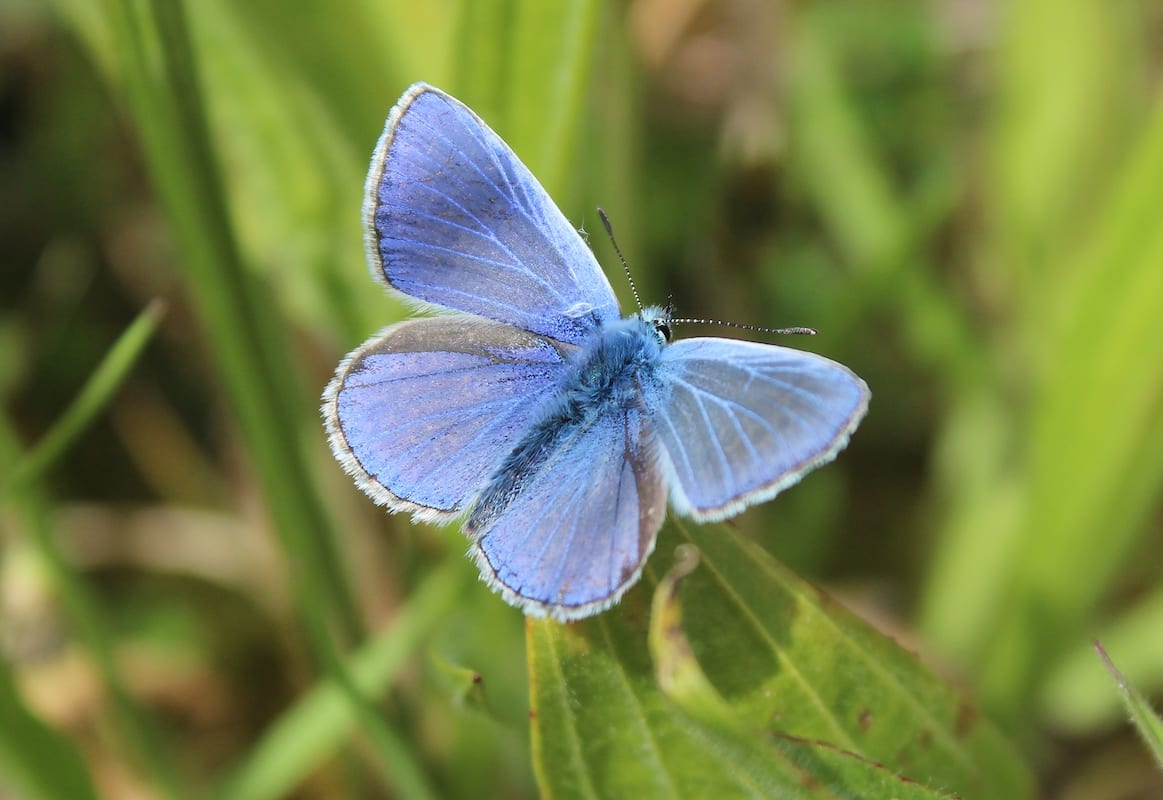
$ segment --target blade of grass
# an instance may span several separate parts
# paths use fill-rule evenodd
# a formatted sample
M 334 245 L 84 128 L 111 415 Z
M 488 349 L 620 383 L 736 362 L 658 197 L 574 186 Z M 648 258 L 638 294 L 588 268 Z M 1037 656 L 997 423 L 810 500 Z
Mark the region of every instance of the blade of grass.
M 1093 240 L 1080 250 L 1056 288 L 1063 315 L 1043 333 L 1046 364 L 1032 397 L 1028 420 L 1026 493 L 1018 545 L 1011 566 L 1013 577 L 1004 612 L 988 630 L 988 656 L 983 661 L 983 693 L 1001 707 L 1019 709 L 1040 680 L 1041 670 L 1082 638 L 1098 602 L 1145 531 L 1147 521 L 1163 487 L 1163 370 L 1148 356 L 1163 349 L 1163 322 L 1156 299 L 1163 295 L 1163 180 L 1163 106 L 1159 106 L 1136 146 L 1131 149 L 1110 198 L 1093 211 Z
M 11 499 L 17 506 L 38 555 L 61 598 L 71 624 L 90 654 L 111 700 L 114 721 L 123 742 L 163 796 L 177 798 L 185 796 L 151 726 L 132 699 L 116 668 L 113 637 L 99 610 L 99 604 L 57 549 L 48 518 L 48 511 L 36 488 L 36 483 L 107 405 L 153 336 L 162 315 L 162 305 L 155 300 L 123 332 L 67 410 L 32 452 L 20 458 L 17 440 L 6 420 L 0 420 L 0 464 L 16 464 L 0 493 L 0 505 Z M 5 723 L 5 734 L 17 730 Z
M 573 0 L 551 4 L 515 1 L 486 4 L 469 2 L 460 4 L 461 14 L 456 36 L 461 54 L 454 71 L 455 91 L 502 135 L 553 197 L 561 197 L 570 180 L 570 170 L 585 106 L 602 6 L 601 0 Z
M 1090 647 L 1081 646 L 1070 651 L 1053 669 L 1039 694 L 1039 705 L 1043 715 L 1059 729 L 1079 736 L 1092 735 L 1097 731 L 1108 730 L 1124 718 L 1118 699 L 1105 690 L 1110 678 L 1094 668 L 1094 655 Z M 1116 616 L 1101 625 L 1097 639 L 1105 643 L 1104 648 L 1120 653 L 1120 671 L 1143 691 L 1155 695 L 1163 691 L 1163 638 L 1157 634 L 1163 629 L 1163 584 L 1128 608 L 1120 610 Z
M 1099 642 L 1095 642 L 1094 645 L 1106 668 L 1115 680 L 1125 707 L 1129 713 L 1132 721 L 1160 768 L 1163 769 L 1163 721 L 1137 689 L 1129 683 L 1113 663 Z
M 1065 5 L 1052 0 L 1019 0 L 999 7 L 998 43 L 994 50 L 997 112 L 991 116 L 993 142 L 989 153 L 990 201 L 986 206 L 998 252 L 981 266 L 994 271 L 990 278 L 1010 287 L 1019 312 L 1015 320 L 1033 348 L 1041 340 L 1043 313 L 1054 287 L 1046 284 L 1064 274 L 1061 256 L 1071 253 L 1092 216 L 1094 193 L 1104 191 L 1103 179 L 1114 174 L 1125 140 L 1128 111 L 1140 102 L 1129 81 L 1142 54 L 1136 53 L 1132 6 L 1113 6 L 1103 0 L 1077 0 Z
M 925 196 L 915 203 L 907 202 L 874 147 L 869 128 L 852 101 L 841 70 L 836 46 L 830 39 L 819 13 L 806 8 L 797 15 L 789 61 L 788 119 L 793 168 L 801 174 L 813 202 L 856 275 L 850 303 L 861 308 L 887 304 L 898 312 L 903 332 L 917 357 L 944 376 L 954 394 L 979 384 L 986 369 L 976 335 L 954 297 L 933 279 L 930 268 L 922 259 L 918 249 L 933 221 Z M 852 312 L 848 318 L 859 319 L 860 315 Z
M 60 798 L 93 799 L 97 797 L 84 762 L 69 740 L 42 722 L 25 707 L 13 683 L 12 674 L 4 660 L 0 658 L 0 770 L 5 786 L 14 789 L 19 796 L 33 800 L 56 800 Z
M 306 418 L 303 399 L 280 321 L 262 286 L 244 266 L 231 226 L 219 166 L 211 143 L 182 3 L 160 0 L 147 4 L 107 0 L 106 7 L 124 64 L 125 85 L 154 177 L 185 261 L 186 275 L 224 380 L 223 386 L 238 418 L 293 571 L 296 604 L 315 657 L 349 703 L 377 754 L 376 768 L 408 780 L 393 784 L 402 796 L 427 798 L 433 793 L 424 785 L 422 771 L 381 717 L 377 708 L 362 697 L 344 668 L 330 625 L 335 624 L 345 642 L 357 639 L 361 627 L 353 598 L 347 588 L 332 525 L 313 479 L 301 435 Z
M 42 477 L 88 427 L 96 416 L 105 408 L 151 339 L 163 314 L 164 306 L 158 299 L 149 304 L 119 338 L 61 417 L 43 437 L 34 449 L 21 459 L 0 489 L 0 509 L 11 498 Z
M 261 739 L 217 795 L 232 800 L 261 800 L 286 796 L 329 756 L 336 752 L 355 722 L 350 706 L 332 683 L 324 681 L 315 687 L 269 727 Z M 403 666 L 459 600 L 463 591 L 475 578 L 472 569 L 460 559 L 448 560 L 426 577 L 388 628 L 368 641 L 349 658 L 348 670 L 359 691 L 370 697 L 380 697 L 387 691 Z
M 581 128 L 595 48 L 602 0 L 570 0 L 552 4 L 529 2 L 520 5 L 521 12 L 514 21 L 513 46 L 506 65 L 504 86 L 521 88 L 510 92 L 505 98 L 505 119 L 508 141 L 553 197 L 563 197 L 569 185 L 578 132 Z
M 265 291 L 243 265 L 227 214 L 218 164 L 210 141 L 181 3 L 136 4 L 123 0 L 106 0 L 105 6 L 123 63 L 121 73 L 150 167 L 184 261 L 183 266 L 229 400 L 235 412 L 287 553 L 305 579 L 294 584 L 302 589 L 301 602 L 327 609 L 350 640 L 359 628 L 358 617 L 344 579 L 331 534 L 332 528 L 312 479 L 300 440 L 304 420 L 302 396 L 285 342 L 286 336 Z

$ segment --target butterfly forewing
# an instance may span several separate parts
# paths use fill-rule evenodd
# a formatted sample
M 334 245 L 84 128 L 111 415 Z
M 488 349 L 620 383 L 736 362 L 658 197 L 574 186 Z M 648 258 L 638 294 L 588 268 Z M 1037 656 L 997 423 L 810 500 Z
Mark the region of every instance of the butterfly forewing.
M 401 293 L 428 303 L 479 315 L 565 342 L 578 343 L 603 322 L 620 316 L 612 289 L 590 250 L 511 149 L 473 112 L 454 98 L 427 85 L 412 86 L 395 108 L 375 152 L 367 185 L 364 212 L 372 272 Z
M 323 400 L 333 451 L 367 494 L 395 510 L 408 510 L 421 519 L 441 520 L 457 513 L 493 473 L 537 417 L 540 403 L 553 391 L 567 366 L 563 345 L 500 323 L 460 315 L 410 320 L 388 328 L 354 351 L 339 369 Z

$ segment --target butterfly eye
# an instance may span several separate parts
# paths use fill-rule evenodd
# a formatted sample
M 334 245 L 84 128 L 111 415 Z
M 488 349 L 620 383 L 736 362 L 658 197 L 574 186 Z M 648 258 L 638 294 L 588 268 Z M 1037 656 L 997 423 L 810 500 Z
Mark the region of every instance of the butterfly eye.
M 665 344 L 672 341 L 672 335 L 670 327 L 667 321 L 659 319 L 652 322 L 655 330 L 661 337 Z

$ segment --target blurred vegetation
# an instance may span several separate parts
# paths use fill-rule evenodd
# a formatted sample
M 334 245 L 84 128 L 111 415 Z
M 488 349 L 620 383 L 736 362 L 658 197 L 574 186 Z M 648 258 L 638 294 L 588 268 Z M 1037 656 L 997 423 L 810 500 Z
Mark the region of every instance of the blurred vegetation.
M 864 670 L 887 680 L 886 707 L 950 747 L 930 768 L 972 797 L 976 771 L 1027 797 L 1019 759 L 1050 797 L 1099 799 L 1163 796 L 1163 777 L 1125 719 L 1118 690 L 1090 645 L 1096 637 L 1143 696 L 1163 694 L 1163 8 L 1150 0 L 728 2 L 467 0 L 349 3 L 202 0 L 5 0 L 0 7 L 0 605 L 0 794 L 27 797 L 475 797 L 598 796 L 619 785 L 619 749 L 600 737 L 634 707 L 656 753 L 681 759 L 691 734 L 758 786 L 778 785 L 772 762 L 868 777 L 869 766 L 788 738 L 757 747 L 736 726 L 749 713 L 791 737 L 820 738 L 866 756 L 863 712 L 828 735 L 783 728 L 802 716 L 744 691 L 759 685 L 781 693 L 793 665 L 842 704 Z M 529 625 L 478 582 L 460 534 L 385 516 L 352 487 L 326 450 L 317 398 L 342 354 L 408 311 L 374 287 L 364 265 L 359 215 L 367 159 L 394 99 L 414 80 L 430 81 L 466 101 L 509 141 L 578 227 L 597 233 L 595 204 L 608 210 L 647 302 L 674 301 L 682 313 L 764 325 L 814 325 L 822 334 L 804 345 L 850 365 L 873 389 L 871 412 L 841 458 L 777 499 L 710 533 L 743 548 L 772 583 L 742 588 L 730 607 L 700 571 L 684 584 L 687 633 L 706 677 L 678 658 L 689 684 L 655 686 L 646 645 L 651 589 L 666 590 L 676 541 L 698 543 L 706 570 L 734 564 L 690 525 L 668 527 L 642 587 L 611 613 L 579 626 Z M 772 638 L 737 665 L 714 648 L 718 614 L 775 612 L 784 602 L 804 638 L 781 637 L 778 614 L 763 623 Z M 924 670 L 769 562 L 764 550 L 923 656 Z M 1015 744 L 985 726 L 966 745 L 961 686 Z M 860 658 L 812 661 L 833 625 L 860 648 Z M 590 240 L 626 308 L 631 298 L 608 243 Z

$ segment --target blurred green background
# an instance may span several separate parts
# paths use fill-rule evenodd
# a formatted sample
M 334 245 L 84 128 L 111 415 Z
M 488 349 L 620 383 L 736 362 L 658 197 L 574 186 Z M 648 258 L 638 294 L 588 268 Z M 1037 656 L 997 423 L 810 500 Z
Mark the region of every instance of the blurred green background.
M 523 619 L 478 583 L 458 531 L 414 527 L 371 506 L 333 462 L 317 415 L 318 396 L 342 354 L 407 311 L 369 280 L 358 219 L 367 161 L 388 110 L 409 82 L 425 79 L 465 100 L 511 144 L 591 242 L 627 309 L 633 302 L 593 208 L 607 209 L 646 302 L 674 300 L 680 314 L 770 326 L 813 325 L 822 335 L 792 342 L 849 364 L 873 388 L 871 413 L 838 461 L 736 523 L 793 570 L 830 590 L 976 696 L 1033 764 L 1048 797 L 1163 797 L 1163 781 L 1130 730 L 1090 642 L 1099 637 L 1128 677 L 1148 694 L 1163 695 L 1163 57 L 1163 6 L 1151 0 L 973 0 L 429 2 L 6 0 L 0 5 L 0 612 L 0 786 L 65 798 L 90 777 L 103 797 L 201 796 L 232 777 L 299 760 L 312 766 L 285 789 L 305 798 L 350 796 L 533 797 Z M 363 643 L 384 715 L 355 711 L 316 682 Z

